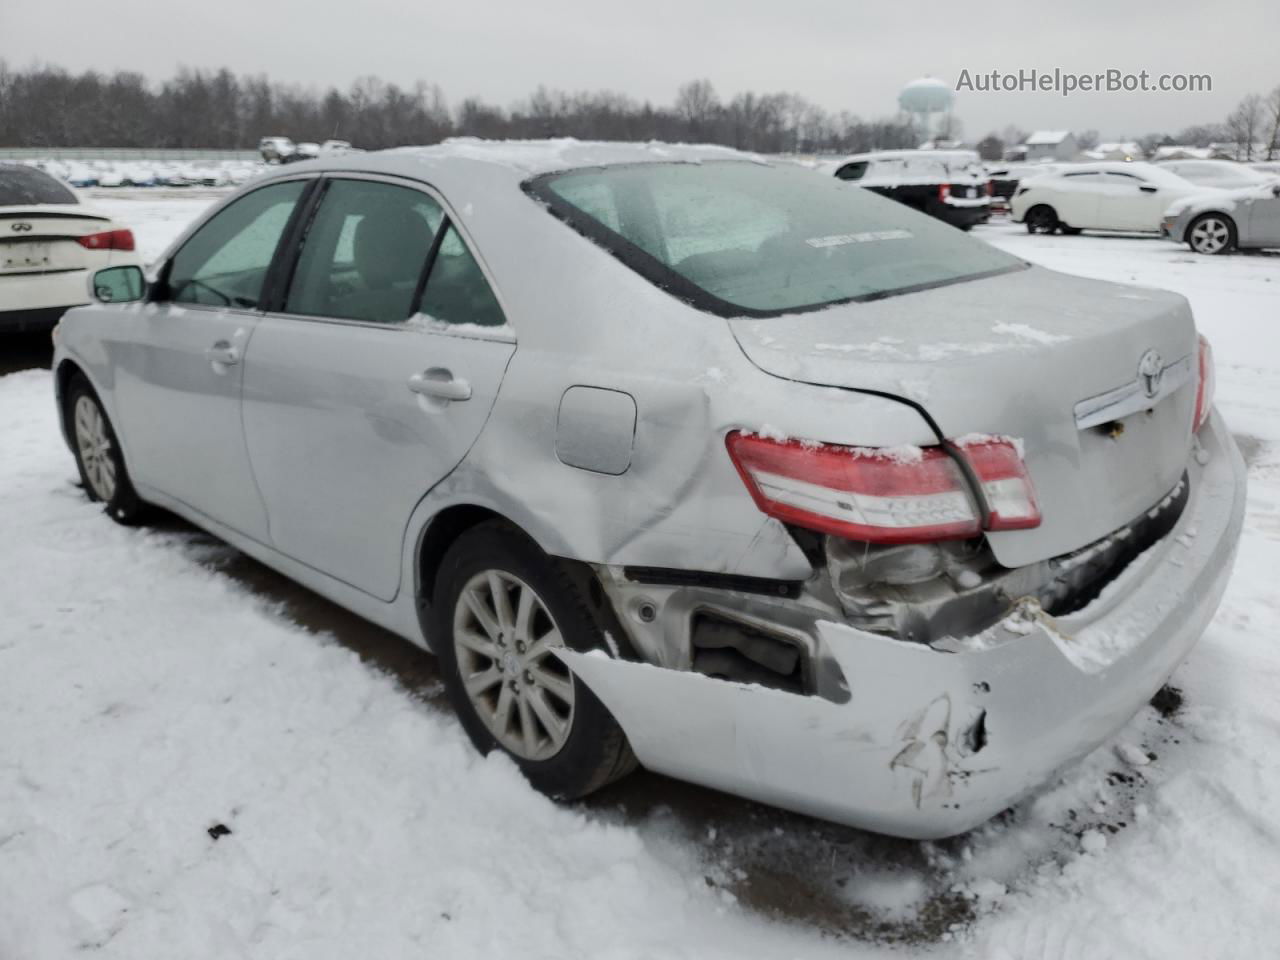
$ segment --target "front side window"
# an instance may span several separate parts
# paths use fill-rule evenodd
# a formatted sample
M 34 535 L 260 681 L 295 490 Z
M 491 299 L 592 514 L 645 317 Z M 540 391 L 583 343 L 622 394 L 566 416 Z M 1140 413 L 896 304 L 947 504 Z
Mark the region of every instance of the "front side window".
M 767 316 L 819 308 L 842 302 L 872 299 L 1022 268 L 1023 262 L 974 239 L 948 225 L 865 190 L 848 190 L 838 179 L 798 168 L 736 161 L 659 163 L 587 169 L 543 176 L 526 183 L 525 190 L 548 205 L 554 213 L 655 284 L 702 309 L 723 316 Z M 595 215 L 608 196 L 609 221 Z M 589 192 L 595 199 L 590 207 L 575 200 Z
M 167 277 L 168 299 L 173 302 L 253 309 L 259 305 L 266 274 L 295 207 L 306 186 L 306 181 L 294 180 L 265 186 L 237 199 L 197 230 L 170 261 Z
M 436 235 L 444 218 L 443 209 L 427 194 L 410 188 L 374 181 L 338 179 L 330 182 L 307 234 L 283 307 L 286 313 L 387 324 L 403 323 L 413 311 L 413 302 Z

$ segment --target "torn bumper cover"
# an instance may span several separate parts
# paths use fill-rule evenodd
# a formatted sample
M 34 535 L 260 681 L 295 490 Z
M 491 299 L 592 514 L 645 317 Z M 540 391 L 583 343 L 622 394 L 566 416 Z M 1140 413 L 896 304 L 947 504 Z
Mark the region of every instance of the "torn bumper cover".
M 851 696 L 843 703 L 592 654 L 565 652 L 564 658 L 621 722 L 640 761 L 649 769 L 807 814 L 894 835 L 923 839 L 952 836 L 977 826 L 1113 735 L 1158 690 L 1194 644 L 1214 614 L 1230 574 L 1244 513 L 1245 465 L 1216 413 L 1200 434 L 1201 451 L 1189 467 L 1190 498 L 1174 529 L 1134 561 L 1087 608 L 1056 619 L 1035 609 L 1019 630 L 923 645 L 872 634 L 842 623 L 821 621 L 820 635 L 843 671 Z

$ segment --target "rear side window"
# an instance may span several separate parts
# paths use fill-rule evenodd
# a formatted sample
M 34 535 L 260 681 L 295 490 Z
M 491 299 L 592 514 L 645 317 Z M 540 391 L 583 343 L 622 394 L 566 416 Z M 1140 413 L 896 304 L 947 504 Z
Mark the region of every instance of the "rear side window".
M 413 188 L 376 181 L 334 179 L 329 185 L 308 231 L 286 296 L 285 313 L 385 324 L 400 324 L 419 312 L 429 320 L 450 325 L 504 326 L 506 320 L 481 268 L 438 202 L 429 195 Z
M 425 287 L 419 312 L 429 319 L 452 325 L 469 324 L 492 327 L 505 326 L 505 318 L 500 306 L 480 267 L 451 224 L 442 240 Z
M 857 161 L 845 165 L 837 171 L 836 175 L 839 179 L 849 181 L 861 179 L 867 171 L 869 164 L 867 161 Z
M 867 190 L 848 190 L 837 179 L 798 168 L 734 161 L 697 163 L 650 163 L 580 170 L 542 176 L 526 183 L 524 188 L 557 215 L 653 283 L 701 309 L 723 316 L 768 316 L 814 309 L 836 303 L 871 299 L 1022 268 L 1024 263 L 949 226 Z M 579 206 L 576 199 L 591 195 L 593 203 Z
M 262 187 L 234 201 L 196 231 L 171 260 L 167 275 L 169 298 L 172 302 L 255 309 L 259 302 L 265 277 L 281 238 L 305 186 L 304 181 L 294 180 Z
M 409 317 L 427 259 L 444 216 L 441 207 L 427 194 L 405 187 L 375 181 L 335 180 L 330 184 L 309 229 L 283 308 L 287 313 L 388 324 L 402 323 Z
M 19 165 L 0 164 L 0 206 L 19 206 L 43 204 L 77 204 L 78 200 L 72 191 L 52 177 L 35 168 Z

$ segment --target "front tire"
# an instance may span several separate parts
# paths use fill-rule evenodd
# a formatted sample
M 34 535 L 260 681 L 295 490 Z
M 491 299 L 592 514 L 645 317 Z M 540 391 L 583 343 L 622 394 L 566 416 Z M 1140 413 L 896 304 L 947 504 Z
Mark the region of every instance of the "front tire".
M 83 375 L 75 374 L 69 383 L 66 401 L 66 416 L 73 442 L 73 449 L 83 488 L 92 501 L 102 502 L 108 515 L 123 525 L 135 525 L 145 516 L 146 505 L 138 496 L 131 482 L 115 432 L 96 393 Z
M 1209 213 L 1199 217 L 1189 225 L 1186 236 L 1187 242 L 1192 251 L 1206 255 L 1220 255 L 1228 253 L 1236 246 L 1237 238 L 1236 226 L 1231 218 L 1223 214 Z
M 1060 222 L 1053 207 L 1043 204 L 1039 204 L 1028 211 L 1024 219 L 1028 234 L 1042 233 L 1047 234 L 1052 234 L 1059 228 Z
M 603 630 L 582 588 L 564 563 L 546 555 L 524 534 L 504 522 L 489 521 L 466 532 L 447 550 L 437 578 L 432 605 L 431 638 L 451 704 L 476 748 L 484 755 L 496 748 L 506 751 L 537 790 L 558 799 L 574 799 L 593 792 L 633 770 L 637 764 L 622 729 L 601 702 L 552 652 L 558 646 L 584 651 L 606 647 Z

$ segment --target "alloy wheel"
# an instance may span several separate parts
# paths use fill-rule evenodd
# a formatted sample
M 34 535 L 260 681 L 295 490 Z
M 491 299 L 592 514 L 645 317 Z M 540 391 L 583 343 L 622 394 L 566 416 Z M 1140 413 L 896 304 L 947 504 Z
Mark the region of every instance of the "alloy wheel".
M 573 676 L 552 651 L 565 645 L 562 635 L 541 598 L 527 583 L 504 571 L 489 568 L 470 578 L 459 595 L 453 615 L 453 642 L 459 672 L 466 694 L 485 726 L 503 748 L 523 760 L 540 761 L 552 757 L 564 746 L 572 727 L 574 704 Z
M 1221 219 L 1214 217 L 1206 217 L 1197 222 L 1191 233 L 1191 244 L 1197 252 L 1211 255 L 1219 253 L 1227 246 L 1230 236 L 1229 226 Z
M 74 410 L 74 431 L 77 448 L 89 483 L 96 498 L 108 503 L 115 495 L 117 482 L 115 462 L 112 455 L 112 445 L 105 418 L 97 404 L 88 395 L 81 395 L 77 400 Z

